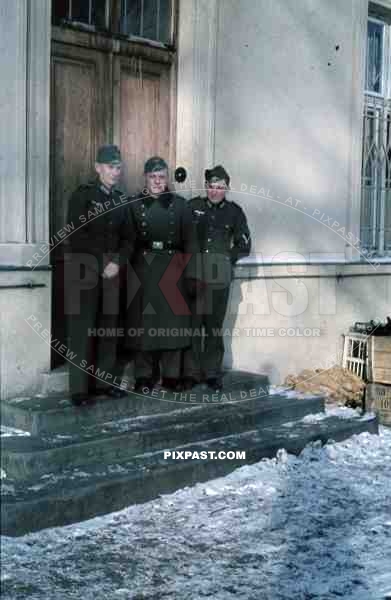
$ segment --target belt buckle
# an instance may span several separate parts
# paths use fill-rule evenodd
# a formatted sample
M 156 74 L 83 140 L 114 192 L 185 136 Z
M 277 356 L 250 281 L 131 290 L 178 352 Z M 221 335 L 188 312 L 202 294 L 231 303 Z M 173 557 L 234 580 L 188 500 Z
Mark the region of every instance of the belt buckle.
M 164 246 L 164 243 L 161 241 L 152 241 L 152 249 L 155 250 L 163 250 Z

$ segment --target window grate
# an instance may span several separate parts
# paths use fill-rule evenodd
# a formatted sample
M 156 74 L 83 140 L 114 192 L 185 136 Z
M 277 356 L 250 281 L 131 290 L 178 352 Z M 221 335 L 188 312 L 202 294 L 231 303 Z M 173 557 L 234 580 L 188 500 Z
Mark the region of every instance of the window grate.
M 391 254 L 391 27 L 384 22 L 374 19 L 369 19 L 368 26 L 366 70 L 366 88 L 363 119 L 362 172 L 361 201 L 361 244 L 372 253 L 378 256 Z
M 391 251 L 391 101 L 366 95 L 364 112 L 363 137 L 362 180 L 361 226 L 361 239 L 364 246 L 377 254 L 383 254 Z

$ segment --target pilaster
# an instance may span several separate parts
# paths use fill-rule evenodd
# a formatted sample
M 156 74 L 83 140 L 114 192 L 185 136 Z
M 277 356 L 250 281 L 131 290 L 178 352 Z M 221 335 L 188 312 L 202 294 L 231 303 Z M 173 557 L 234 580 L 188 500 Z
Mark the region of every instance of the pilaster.
M 203 185 L 203 175 L 204 169 L 213 165 L 214 159 L 214 144 L 217 46 L 219 0 L 182 0 L 180 4 L 179 23 L 178 62 L 177 163 L 187 167 L 192 183 L 198 188 Z
M 0 208 L 2 217 L 0 224 L 0 265 L 23 266 L 26 254 L 49 239 L 49 174 L 50 70 L 51 0 L 3 0 L 0 4 L 0 31 L 1 77 L 2 85 L 0 93 L 1 118 L 0 151 Z

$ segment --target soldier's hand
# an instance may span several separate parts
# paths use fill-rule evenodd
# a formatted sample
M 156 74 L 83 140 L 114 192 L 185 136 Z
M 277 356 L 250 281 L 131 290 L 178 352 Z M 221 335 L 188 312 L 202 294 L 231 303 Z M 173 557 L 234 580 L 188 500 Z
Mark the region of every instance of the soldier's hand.
M 109 262 L 106 266 L 101 277 L 110 279 L 118 275 L 120 269 L 119 265 L 113 262 Z

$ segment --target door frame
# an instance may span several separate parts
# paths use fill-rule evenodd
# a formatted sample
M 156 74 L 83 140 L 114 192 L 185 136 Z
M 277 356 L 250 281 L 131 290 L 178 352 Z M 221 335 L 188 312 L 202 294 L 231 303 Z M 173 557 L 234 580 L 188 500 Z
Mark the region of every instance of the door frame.
M 169 93 L 170 109 L 168 162 L 174 169 L 176 154 L 177 55 L 174 47 L 164 48 L 130 40 L 92 32 L 82 31 L 68 27 L 52 26 L 51 53 L 51 79 L 50 84 L 52 109 L 54 98 L 54 71 L 56 62 L 73 62 L 77 64 L 93 64 L 101 84 L 96 86 L 97 94 L 96 100 L 101 119 L 101 126 L 94 131 L 91 154 L 95 155 L 98 146 L 104 143 L 116 143 L 119 139 L 119 114 L 118 109 L 120 80 L 116 79 L 120 73 L 121 65 L 128 66 L 131 60 L 140 59 L 146 72 L 166 77 Z M 57 210 L 55 203 L 55 167 L 53 146 L 50 150 L 49 205 L 49 225 L 50 237 L 55 233 Z M 55 299 L 57 271 L 57 280 L 61 275 L 63 260 L 56 267 L 56 258 L 53 254 L 51 261 L 54 268 L 52 280 L 51 326 L 52 334 L 59 329 L 56 325 L 57 311 Z M 52 348 L 51 355 L 51 368 L 59 367 L 61 363 Z M 50 141 L 54 140 L 54 119 L 50 118 Z M 100 95 L 98 90 L 105 88 L 107 92 Z M 94 159 L 91 158 L 91 171 Z

